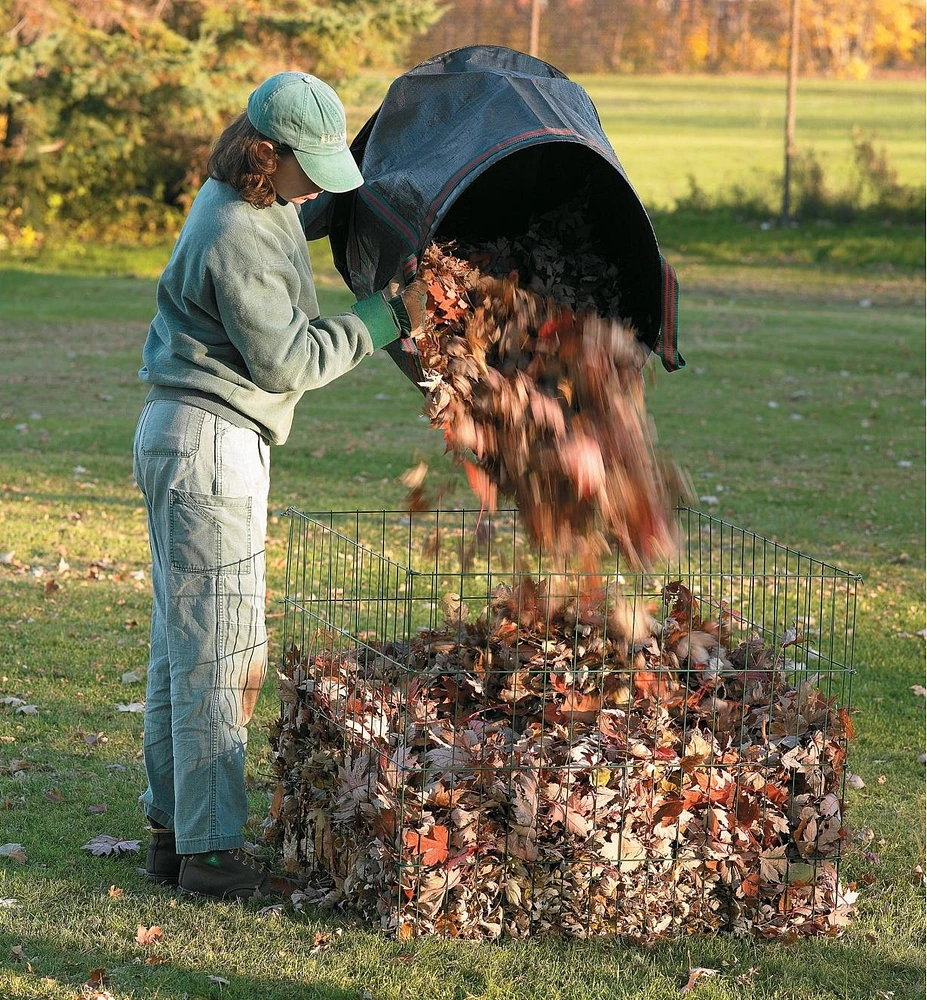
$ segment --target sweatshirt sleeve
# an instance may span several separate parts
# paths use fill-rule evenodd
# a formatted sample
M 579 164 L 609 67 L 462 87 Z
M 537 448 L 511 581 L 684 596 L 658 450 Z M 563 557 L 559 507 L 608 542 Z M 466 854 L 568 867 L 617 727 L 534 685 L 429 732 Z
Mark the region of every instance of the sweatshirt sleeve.
M 351 312 L 331 317 L 309 317 L 293 304 L 298 300 L 299 276 L 291 261 L 284 257 L 272 265 L 237 273 L 213 275 L 216 302 L 222 324 L 231 342 L 242 358 L 250 380 L 262 390 L 274 393 L 304 391 L 322 386 L 350 370 L 366 357 L 399 337 L 400 330 L 393 312 L 382 296 L 375 295 L 356 304 Z

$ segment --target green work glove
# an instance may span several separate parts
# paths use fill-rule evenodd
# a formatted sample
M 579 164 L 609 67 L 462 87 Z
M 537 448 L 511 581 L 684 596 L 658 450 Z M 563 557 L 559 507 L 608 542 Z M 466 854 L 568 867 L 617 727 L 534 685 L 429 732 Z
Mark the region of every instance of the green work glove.
M 401 332 L 399 336 L 416 338 L 423 330 L 426 316 L 427 294 L 426 287 L 423 281 L 416 279 L 404 288 L 396 295 L 387 300 L 396 317 Z

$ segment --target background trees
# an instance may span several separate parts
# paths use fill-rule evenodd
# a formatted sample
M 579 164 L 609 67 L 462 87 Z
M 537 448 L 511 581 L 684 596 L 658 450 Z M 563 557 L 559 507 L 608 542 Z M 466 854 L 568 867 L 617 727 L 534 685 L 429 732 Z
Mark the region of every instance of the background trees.
M 174 227 L 201 180 L 210 143 L 260 79 L 283 68 L 303 67 L 336 83 L 349 98 L 358 70 L 368 66 L 396 71 L 443 50 L 477 42 L 529 49 L 531 0 L 234 0 L 0 0 L 0 236 L 15 231 L 17 240 L 65 221 L 125 235 Z M 538 53 L 567 72 L 711 72 L 784 70 L 787 56 L 787 0 L 542 0 Z M 802 72 L 858 76 L 883 67 L 922 70 L 924 55 L 924 0 L 804 0 L 802 7 Z
M 787 61 L 788 0 L 541 0 L 540 54 L 568 72 L 662 72 L 723 71 L 753 72 L 784 69 Z M 802 46 L 806 71 L 862 77 L 874 69 L 922 65 L 924 50 L 924 0 L 807 0 L 802 5 Z M 471 0 L 451 4 L 442 18 L 411 49 L 414 58 L 457 46 L 479 42 L 510 45 L 528 51 L 531 0 Z
M 62 219 L 103 222 L 122 219 L 158 228 L 188 201 L 200 181 L 210 143 L 224 124 L 240 111 L 250 90 L 264 77 L 283 68 L 304 67 L 337 84 L 361 66 L 393 63 L 409 39 L 439 16 L 435 0 L 282 0 L 271 5 L 254 0 L 105 0 L 0 0 L 0 209 L 20 226 L 43 227 Z

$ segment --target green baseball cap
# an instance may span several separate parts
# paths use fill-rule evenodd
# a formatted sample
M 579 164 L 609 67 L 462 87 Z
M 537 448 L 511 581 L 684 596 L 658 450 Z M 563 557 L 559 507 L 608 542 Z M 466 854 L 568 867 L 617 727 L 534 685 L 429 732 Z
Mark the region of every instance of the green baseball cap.
M 284 72 L 269 78 L 250 94 L 247 105 L 247 116 L 252 125 L 264 135 L 291 148 L 303 170 L 312 181 L 324 190 L 337 193 L 353 190 L 365 182 L 347 146 L 346 119 L 343 106 L 334 89 L 314 76 L 298 72 Z

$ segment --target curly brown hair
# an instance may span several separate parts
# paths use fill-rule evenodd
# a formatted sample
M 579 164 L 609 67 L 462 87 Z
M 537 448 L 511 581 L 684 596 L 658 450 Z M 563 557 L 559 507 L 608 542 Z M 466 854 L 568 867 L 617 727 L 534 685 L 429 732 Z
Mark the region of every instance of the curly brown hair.
M 278 157 L 292 152 L 289 147 L 265 136 L 252 125 L 246 113 L 242 113 L 221 133 L 212 150 L 207 165 L 209 175 L 232 186 L 244 200 L 256 208 L 265 208 L 273 203 L 277 195 L 272 177 Z M 273 148 L 272 154 L 259 147 L 261 142 L 270 142 Z

